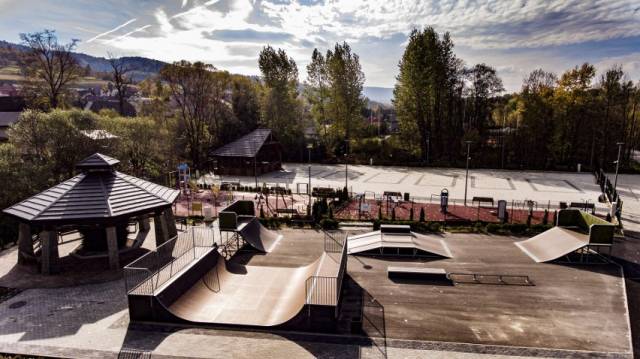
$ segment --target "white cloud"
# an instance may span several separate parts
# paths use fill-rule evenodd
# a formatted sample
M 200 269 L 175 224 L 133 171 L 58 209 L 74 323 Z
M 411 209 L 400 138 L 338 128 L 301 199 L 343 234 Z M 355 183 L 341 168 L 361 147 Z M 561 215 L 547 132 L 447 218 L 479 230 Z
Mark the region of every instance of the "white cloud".
M 119 51 L 171 61 L 183 59 L 205 61 L 234 72 L 257 74 L 257 57 L 261 47 L 267 44 L 284 48 L 297 61 L 302 78 L 313 47 L 325 48 L 336 42 L 348 41 L 356 51 L 362 51 L 361 60 L 369 85 L 393 86 L 398 61 L 403 51 L 403 37 L 415 27 L 432 26 L 439 32 L 449 31 L 460 55 L 469 63 L 485 62 L 498 67 L 508 89 L 516 90 L 525 74 L 539 66 L 549 66 L 551 70 L 559 72 L 576 65 L 561 54 L 555 58 L 536 59 L 536 52 L 548 54 L 547 49 L 571 45 L 625 38 L 640 37 L 640 6 L 631 0 L 505 0 L 501 1 L 473 0 L 326 0 L 310 5 L 301 4 L 299 0 L 223 0 L 193 1 L 184 0 L 164 6 L 157 6 L 148 13 L 136 15 L 143 26 L 133 29 L 125 29 L 133 20 L 90 39 L 102 38 L 102 43 Z M 513 54 L 510 50 L 523 50 L 524 54 Z M 375 45 L 375 41 L 385 44 L 385 49 Z M 96 47 L 86 47 L 95 53 Z M 389 39 L 395 41 L 391 47 Z

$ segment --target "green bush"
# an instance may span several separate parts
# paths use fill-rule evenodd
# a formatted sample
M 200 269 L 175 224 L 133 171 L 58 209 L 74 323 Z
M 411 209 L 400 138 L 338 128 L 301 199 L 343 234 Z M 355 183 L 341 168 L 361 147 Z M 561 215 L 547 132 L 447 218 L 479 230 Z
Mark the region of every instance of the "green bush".
M 420 223 L 421 222 L 425 222 L 425 212 L 424 207 L 421 207 L 419 218 Z
M 431 222 L 428 227 L 431 232 L 440 232 L 441 230 L 441 223 L 437 222 Z
M 337 220 L 329 218 L 325 218 L 320 221 L 320 225 L 323 229 L 327 230 L 338 229 L 338 224 L 339 222 Z
M 505 225 L 504 228 L 515 234 L 521 234 L 525 233 L 527 229 L 527 225 L 526 224 L 518 223 L 511 223 L 513 224 Z
M 486 227 L 486 231 L 489 233 L 498 233 L 502 230 L 503 226 L 500 225 L 495 223 L 488 223 Z

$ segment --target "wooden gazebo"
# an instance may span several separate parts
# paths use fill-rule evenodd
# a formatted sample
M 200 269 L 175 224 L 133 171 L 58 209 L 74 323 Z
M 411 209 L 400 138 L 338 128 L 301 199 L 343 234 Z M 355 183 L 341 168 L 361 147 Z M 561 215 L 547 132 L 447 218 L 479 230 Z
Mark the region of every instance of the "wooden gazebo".
M 119 268 L 119 248 L 123 242 L 122 235 L 126 236 L 128 223 L 133 220 L 139 223 L 140 231 L 150 231 L 149 218 L 153 216 L 157 246 L 178 234 L 171 207 L 178 195 L 178 191 L 118 172 L 114 168 L 120 161 L 97 152 L 75 165 L 81 173 L 76 176 L 4 210 L 6 214 L 16 217 L 19 222 L 19 262 L 23 263 L 35 260 L 39 261 L 42 274 L 49 274 L 58 271 L 58 233 L 73 228 L 83 233 L 85 243 L 97 243 L 108 251 L 110 269 Z M 34 253 L 34 241 L 39 239 L 40 245 L 39 253 Z

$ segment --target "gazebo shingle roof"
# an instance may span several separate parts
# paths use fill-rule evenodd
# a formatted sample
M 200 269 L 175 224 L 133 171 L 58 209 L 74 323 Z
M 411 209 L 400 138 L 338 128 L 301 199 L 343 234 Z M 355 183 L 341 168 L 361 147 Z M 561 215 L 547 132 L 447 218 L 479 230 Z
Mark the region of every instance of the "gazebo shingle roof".
M 74 177 L 4 210 L 5 213 L 30 222 L 40 223 L 45 222 L 56 222 L 65 223 L 86 220 L 105 220 L 121 216 L 138 214 L 158 208 L 170 206 L 178 196 L 179 191 L 111 170 L 107 171 L 103 170 L 120 161 L 97 153 L 80 162 L 77 167 L 86 171 Z M 102 171 L 90 171 L 98 168 Z
M 271 134 L 271 129 L 257 129 L 252 132 L 234 141 L 219 148 L 212 152 L 212 156 L 227 157 L 237 157 L 250 158 L 255 157 L 258 152 L 269 138 Z

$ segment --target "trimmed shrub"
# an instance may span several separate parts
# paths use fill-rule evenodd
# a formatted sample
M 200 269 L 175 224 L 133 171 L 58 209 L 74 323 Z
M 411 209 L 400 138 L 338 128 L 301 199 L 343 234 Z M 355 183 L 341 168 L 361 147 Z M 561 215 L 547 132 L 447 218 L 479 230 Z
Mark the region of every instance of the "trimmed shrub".
M 486 231 L 489 233 L 498 233 L 502 228 L 502 226 L 498 224 L 493 223 L 489 223 L 486 227 Z
M 419 219 L 420 222 L 425 222 L 425 214 L 424 207 L 421 207 Z
M 320 225 L 323 229 L 327 230 L 336 229 L 338 228 L 338 221 L 335 220 L 330 218 L 325 218 L 320 221 Z

